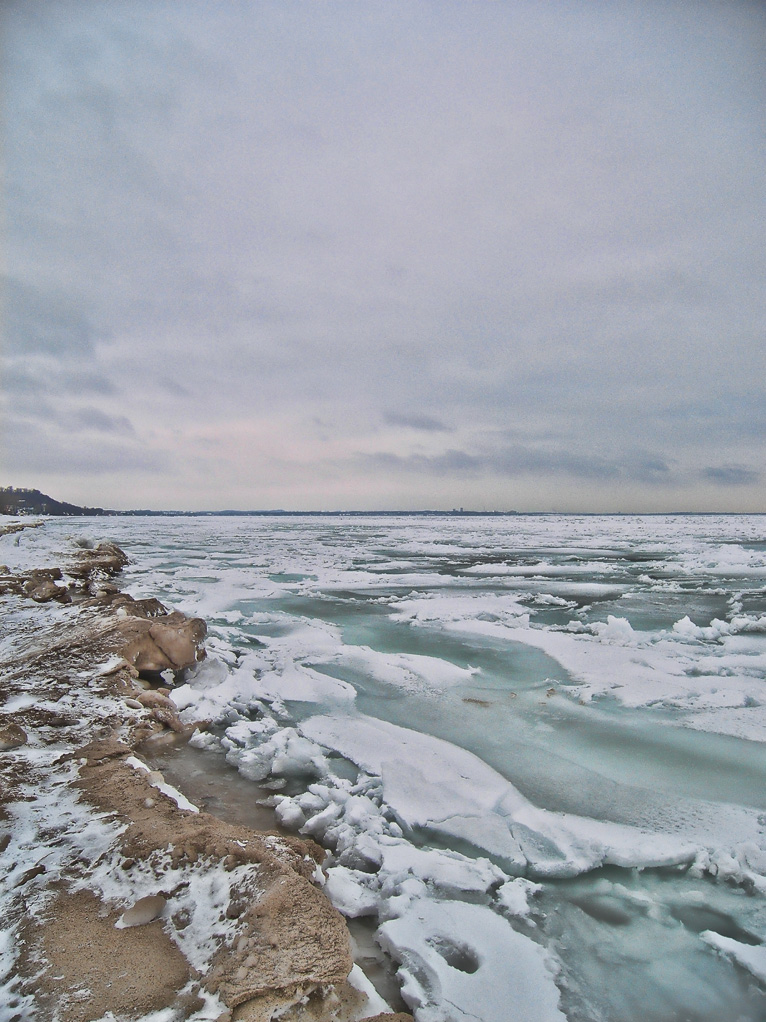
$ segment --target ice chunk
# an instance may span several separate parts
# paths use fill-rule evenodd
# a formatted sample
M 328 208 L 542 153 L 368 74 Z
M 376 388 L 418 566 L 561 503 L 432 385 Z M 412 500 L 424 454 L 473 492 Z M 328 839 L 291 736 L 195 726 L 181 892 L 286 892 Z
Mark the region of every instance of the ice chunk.
M 498 904 L 510 915 L 520 917 L 529 917 L 531 910 L 528 899 L 543 889 L 541 885 L 522 878 L 516 878 L 507 882 L 498 890 L 497 895 Z
M 702 939 L 711 946 L 725 955 L 731 958 L 738 964 L 749 972 L 762 983 L 766 983 L 766 947 L 749 945 L 731 938 L 723 936 L 713 931 L 708 930 L 701 933 Z
M 285 797 L 278 801 L 275 807 L 275 812 L 280 823 L 284 827 L 291 830 L 299 830 L 306 822 L 306 817 L 300 805 L 295 800 Z
M 445 741 L 362 715 L 347 717 L 325 715 L 312 717 L 300 724 L 300 732 L 321 745 L 339 752 L 367 772 L 383 777 L 386 801 L 408 826 L 422 825 L 455 813 L 458 806 L 471 816 L 482 810 L 491 810 L 499 798 L 506 794 L 510 786 L 500 775 L 476 756 Z
M 279 669 L 265 672 L 258 678 L 253 678 L 251 688 L 254 694 L 267 701 L 278 699 L 296 702 L 306 702 L 325 703 L 354 701 L 357 691 L 348 683 L 296 663 L 286 662 L 281 665 Z
M 511 831 L 507 818 L 494 812 L 490 812 L 483 815 L 457 814 L 429 824 L 427 830 L 443 837 L 452 838 L 488 854 L 501 863 L 504 869 L 513 876 L 525 872 L 528 864 L 526 856 L 519 842 Z
M 360 966 L 355 964 L 348 977 L 348 981 L 353 987 L 366 995 L 367 1001 L 364 1010 L 366 1016 L 382 1013 L 388 1014 L 392 1012 L 391 1007 L 379 994 Z
M 161 894 L 145 896 L 139 899 L 129 908 L 125 910 L 115 924 L 115 927 L 121 929 L 142 926 L 156 919 L 164 912 L 167 901 L 166 897 Z
M 327 771 L 326 760 L 319 746 L 301 735 L 293 728 L 285 728 L 272 732 L 273 722 L 243 722 L 228 729 L 223 744 L 228 749 L 226 758 L 246 777 L 259 782 L 271 777 L 281 778 L 294 777 L 322 777 Z M 264 740 L 260 740 L 265 732 L 269 736 Z
M 505 874 L 485 858 L 473 859 L 453 851 L 417 848 L 405 841 L 384 837 L 379 840 L 382 854 L 382 872 L 387 876 L 389 885 L 392 881 L 400 882 L 403 877 L 410 874 L 428 883 L 445 894 L 456 894 L 472 892 L 483 893 L 505 880 Z
M 481 1006 L 481 1022 L 508 1022 L 510 1018 L 533 1022 L 566 1022 L 559 1008 L 559 992 L 554 981 L 555 966 L 542 947 L 513 929 L 508 922 L 486 907 L 460 902 L 438 902 L 426 900 L 412 902 L 401 916 L 385 922 L 379 929 L 379 943 L 400 964 L 399 973 L 404 1001 L 417 1013 L 418 1022 L 442 1022 L 447 1017 L 457 1022 L 475 1022 L 477 1006 Z
M 635 644 L 637 637 L 632 627 L 626 618 L 607 615 L 607 623 L 597 622 L 592 625 L 592 631 L 600 638 L 619 645 L 631 645 Z
M 474 626 L 478 621 L 497 622 L 515 627 L 529 625 L 529 612 L 513 594 L 483 594 L 451 595 L 420 594 L 393 603 L 393 618 L 416 624 L 434 624 L 449 625 L 458 630 L 465 626 Z
M 369 887 L 371 878 L 369 874 L 340 865 L 329 868 L 326 872 L 327 877 L 324 889 L 334 906 L 344 915 L 351 918 L 375 914 L 379 895 Z
M 603 864 L 625 867 L 659 867 L 693 862 L 699 850 L 696 844 L 675 835 L 667 835 L 630 826 L 542 810 L 529 804 L 521 808 L 514 808 L 511 813 L 511 829 L 528 861 L 530 873 L 542 877 L 570 877 L 592 870 Z
M 673 634 L 682 640 L 691 642 L 696 641 L 702 638 L 702 629 L 693 623 L 687 614 L 681 619 L 675 622 L 673 626 Z

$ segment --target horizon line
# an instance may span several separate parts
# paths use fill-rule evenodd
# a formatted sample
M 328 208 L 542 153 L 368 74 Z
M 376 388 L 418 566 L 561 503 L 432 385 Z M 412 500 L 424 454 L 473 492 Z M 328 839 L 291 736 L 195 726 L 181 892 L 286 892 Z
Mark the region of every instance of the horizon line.
M 19 511 L 15 513 L 7 513 L 9 517 L 117 517 L 121 516 L 148 517 L 166 516 L 171 517 L 296 517 L 301 516 L 324 517 L 354 516 L 365 517 L 414 517 L 418 516 L 463 517 L 516 517 L 553 515 L 570 516 L 613 517 L 684 516 L 721 516 L 766 515 L 766 511 L 682 510 L 678 509 L 647 511 L 562 510 L 558 509 L 532 510 L 517 510 L 421 509 L 377 509 L 369 510 L 357 509 L 309 510 L 287 509 L 222 509 L 218 510 L 148 509 L 129 509 L 121 510 L 82 506 L 82 513 L 72 512 L 55 513 Z

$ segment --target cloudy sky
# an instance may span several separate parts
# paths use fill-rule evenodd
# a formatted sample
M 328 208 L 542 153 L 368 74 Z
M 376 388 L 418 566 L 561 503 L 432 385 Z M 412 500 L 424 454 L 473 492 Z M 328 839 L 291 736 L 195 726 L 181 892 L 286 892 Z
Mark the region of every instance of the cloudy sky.
M 4 252 L 2 484 L 37 487 L 60 499 L 119 508 L 427 508 L 605 510 L 766 510 L 766 75 L 766 8 L 758 2 L 546 2 L 521 0 L 262 2 L 6 0 L 2 7 Z

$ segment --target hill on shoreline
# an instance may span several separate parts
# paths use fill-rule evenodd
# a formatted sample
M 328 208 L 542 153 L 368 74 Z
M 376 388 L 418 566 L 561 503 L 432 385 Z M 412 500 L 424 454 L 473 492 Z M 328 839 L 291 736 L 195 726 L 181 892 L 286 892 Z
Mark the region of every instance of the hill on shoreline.
M 58 501 L 36 489 L 8 487 L 0 487 L 0 513 L 11 515 L 31 514 L 61 516 L 92 516 L 115 515 L 119 513 L 98 507 L 85 507 L 65 502 Z

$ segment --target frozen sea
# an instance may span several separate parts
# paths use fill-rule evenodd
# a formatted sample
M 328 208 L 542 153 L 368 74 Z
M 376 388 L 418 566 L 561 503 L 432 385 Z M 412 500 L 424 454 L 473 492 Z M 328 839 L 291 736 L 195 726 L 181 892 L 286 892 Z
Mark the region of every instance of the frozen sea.
M 62 549 L 70 539 L 114 540 L 131 556 L 125 584 L 134 597 L 153 596 L 209 623 L 208 658 L 173 695 L 187 719 L 210 718 L 216 726 L 192 742 L 227 761 L 253 783 L 253 799 L 269 797 L 283 826 L 314 838 L 330 849 L 324 888 L 350 922 L 363 968 L 392 1006 L 406 1004 L 419 1022 L 544 1022 L 651 1022 L 766 1019 L 766 516 L 518 516 L 506 517 L 360 517 L 55 519 L 19 535 L 19 544 Z

